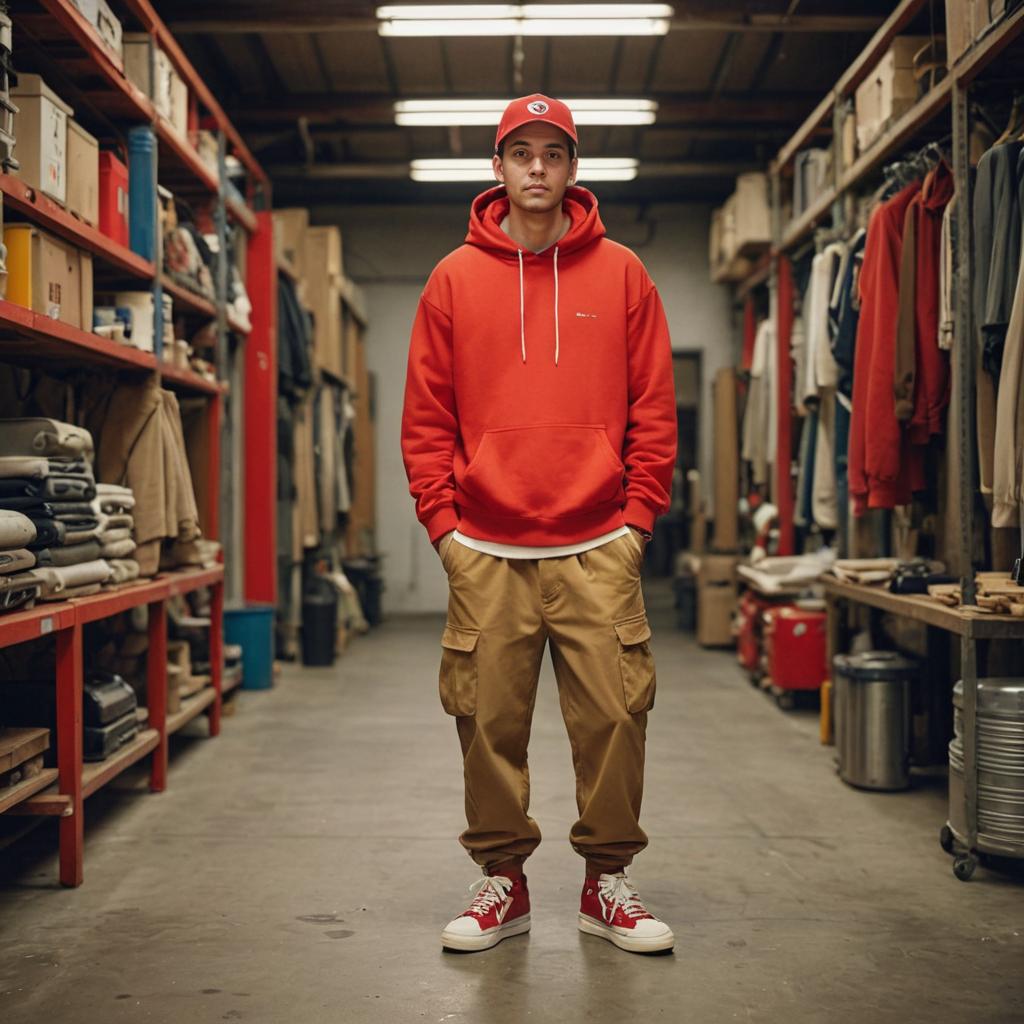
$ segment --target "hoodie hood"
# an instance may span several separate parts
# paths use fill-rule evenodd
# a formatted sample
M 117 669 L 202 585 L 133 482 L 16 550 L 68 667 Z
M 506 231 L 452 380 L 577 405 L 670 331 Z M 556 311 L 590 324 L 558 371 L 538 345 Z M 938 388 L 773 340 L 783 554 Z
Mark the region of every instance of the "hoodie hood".
M 515 259 L 520 246 L 501 229 L 501 221 L 509 214 L 510 204 L 504 184 L 477 195 L 472 204 L 468 232 L 465 239 L 467 243 L 506 258 Z M 599 215 L 597 198 L 588 190 L 578 186 L 569 186 L 563 198 L 562 209 L 570 218 L 571 224 L 568 233 L 549 249 L 557 248 L 563 257 L 605 236 L 605 229 Z
M 558 365 L 560 350 L 560 336 L 558 306 L 559 290 L 558 264 L 560 255 L 568 255 L 604 237 L 605 229 L 598 213 L 596 197 L 586 189 L 576 186 L 569 187 L 563 197 L 562 210 L 570 217 L 570 228 L 563 237 L 540 254 L 526 253 L 501 227 L 501 223 L 508 213 L 510 206 L 505 187 L 501 185 L 477 196 L 472 205 L 466 242 L 502 259 L 518 262 L 519 290 L 519 313 L 522 362 L 526 362 L 527 356 L 525 303 L 524 256 L 542 256 L 551 252 L 554 280 L 554 364 Z

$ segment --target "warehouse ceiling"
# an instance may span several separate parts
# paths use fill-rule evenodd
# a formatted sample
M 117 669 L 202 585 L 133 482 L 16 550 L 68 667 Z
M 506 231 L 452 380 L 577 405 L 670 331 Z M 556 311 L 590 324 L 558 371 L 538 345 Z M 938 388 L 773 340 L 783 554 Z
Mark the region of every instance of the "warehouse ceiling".
M 676 2 L 668 34 L 652 36 L 474 37 L 395 38 L 377 34 L 376 5 L 318 0 L 161 0 L 155 5 L 274 180 L 275 204 L 457 200 L 481 191 L 477 184 L 424 184 L 409 180 L 409 161 L 422 158 L 489 157 L 494 143 L 492 127 L 400 127 L 395 125 L 393 102 L 413 98 L 506 98 L 536 91 L 568 98 L 649 98 L 659 103 L 656 123 L 646 126 L 589 126 L 580 130 L 583 157 L 633 157 L 640 160 L 640 175 L 631 182 L 601 182 L 601 198 L 622 200 L 717 199 L 728 193 L 734 174 L 763 165 L 820 99 L 894 6 L 890 1 L 769 0 Z

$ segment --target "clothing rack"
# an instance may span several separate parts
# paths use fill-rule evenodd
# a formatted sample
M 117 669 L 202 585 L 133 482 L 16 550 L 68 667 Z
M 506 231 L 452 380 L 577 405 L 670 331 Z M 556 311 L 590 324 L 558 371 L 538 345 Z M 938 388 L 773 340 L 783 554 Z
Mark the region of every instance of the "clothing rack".
M 959 423 L 966 425 L 955 440 L 959 457 L 958 551 L 961 568 L 962 615 L 973 621 L 977 599 L 972 553 L 977 494 L 976 478 L 974 329 L 972 303 L 972 234 L 970 143 L 972 117 L 992 121 L 977 103 L 976 92 L 989 87 L 974 80 L 997 63 L 1007 48 L 1020 53 L 1024 31 L 1024 8 L 1018 7 L 972 46 L 940 81 L 848 167 L 842 168 L 842 107 L 892 41 L 924 7 L 922 0 L 903 0 L 829 94 L 780 151 L 770 170 L 774 239 L 771 280 L 771 310 L 775 319 L 780 366 L 787 366 L 794 307 L 792 257 L 809 236 L 816 235 L 821 221 L 831 218 L 833 232 L 852 231 L 850 198 L 880 172 L 889 178 L 908 162 L 907 157 L 885 165 L 890 153 L 902 151 L 914 136 L 934 132 L 933 122 L 951 107 L 952 136 L 927 144 L 908 159 L 918 165 L 951 140 L 950 162 L 957 187 L 955 214 L 955 364 Z M 960 675 L 963 682 L 964 802 L 965 835 L 957 836 L 957 850 L 948 824 L 942 828 L 943 847 L 954 854 L 954 874 L 962 881 L 971 877 L 981 856 L 989 852 L 1024 858 L 1024 850 L 997 849 L 978 840 L 977 698 L 978 670 L 977 640 L 985 637 L 974 628 L 960 628 Z M 782 180 L 791 170 L 796 154 L 807 145 L 814 131 L 830 119 L 833 125 L 833 182 L 800 218 L 785 226 L 782 221 Z M 793 490 L 789 457 L 776 459 L 773 497 L 780 511 L 780 554 L 794 553 Z M 788 453 L 792 426 L 789 373 L 778 373 L 778 451 Z M 998 617 L 1002 639 L 1024 640 L 1024 621 Z

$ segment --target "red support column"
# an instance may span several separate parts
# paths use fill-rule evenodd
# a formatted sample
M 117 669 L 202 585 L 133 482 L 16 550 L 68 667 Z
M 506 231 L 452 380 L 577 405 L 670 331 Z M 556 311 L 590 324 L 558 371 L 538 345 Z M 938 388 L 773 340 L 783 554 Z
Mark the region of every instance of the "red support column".
M 252 305 L 251 319 L 252 329 L 245 346 L 245 503 L 244 546 L 245 556 L 244 595 L 247 603 L 276 604 L 276 436 L 277 360 L 276 355 L 277 275 L 273 252 L 272 218 L 269 209 L 256 213 L 257 229 L 250 235 L 247 258 L 247 289 Z
M 779 511 L 779 555 L 791 555 L 794 551 L 794 499 L 791 472 L 792 450 L 792 366 L 790 348 L 793 319 L 793 288 L 791 263 L 785 255 L 779 255 L 777 271 L 777 361 L 778 373 L 777 446 L 775 468 L 775 488 L 774 501 Z
M 58 631 L 56 637 L 57 766 L 59 793 L 70 797 L 72 814 L 61 818 L 59 826 L 59 874 L 61 885 L 77 888 L 83 881 L 84 805 L 82 780 L 83 748 L 83 651 L 82 626 L 77 624 Z
M 156 729 L 159 735 L 159 742 L 152 755 L 150 779 L 150 791 L 162 792 L 166 789 L 168 769 L 167 698 L 168 689 L 167 666 L 167 629 L 166 604 L 163 599 L 148 604 L 147 697 L 150 727 Z
M 209 647 L 212 683 L 216 696 L 208 711 L 209 731 L 212 737 L 220 734 L 223 684 L 223 622 L 224 588 L 223 581 L 211 586 L 210 631 Z

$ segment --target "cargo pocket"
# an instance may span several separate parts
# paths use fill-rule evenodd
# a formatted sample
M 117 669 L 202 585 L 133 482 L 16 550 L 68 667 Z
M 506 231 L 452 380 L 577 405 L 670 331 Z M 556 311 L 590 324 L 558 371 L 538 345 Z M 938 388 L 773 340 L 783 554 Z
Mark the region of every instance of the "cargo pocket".
M 656 679 L 654 659 L 647 642 L 652 635 L 645 614 L 613 624 L 620 644 L 619 665 L 626 709 L 634 714 L 649 710 L 654 706 Z
M 442 706 L 448 714 L 461 717 L 474 715 L 476 711 L 478 670 L 476 649 L 480 631 L 446 624 L 442 638 L 442 657 L 440 670 L 439 687 Z

